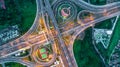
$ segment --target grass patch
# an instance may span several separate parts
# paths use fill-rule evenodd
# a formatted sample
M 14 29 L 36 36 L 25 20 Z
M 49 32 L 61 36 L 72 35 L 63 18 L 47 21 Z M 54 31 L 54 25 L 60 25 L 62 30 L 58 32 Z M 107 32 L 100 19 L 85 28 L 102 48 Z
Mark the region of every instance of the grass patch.
M 113 24 L 111 21 L 111 19 L 107 19 L 107 20 L 101 22 L 95 25 L 95 28 L 106 29 L 111 29 Z
M 2 67 L 1 63 L 0 66 L 1 67 Z
M 9 26 L 15 25 L 19 25 L 20 30 L 23 35 L 32 25 L 34 21 L 36 13 L 36 1 L 34 0 L 4 0 L 5 2 L 6 9 L 0 9 L 0 30 L 1 30 L 8 27 Z
M 29 0 L 23 0 L 25 1 L 22 0 L 22 2 L 26 2 L 20 5 L 23 6 L 21 5 L 25 5 L 22 7 L 23 15 L 22 13 L 23 17 L 23 25 L 22 23 L 20 27 L 23 27 L 21 28 L 22 32 L 24 32 L 25 33 L 32 25 L 34 21 L 36 14 L 36 1 L 34 0 L 35 1 Z M 29 3 L 26 3 L 27 1 Z
M 74 47 L 73 48 L 76 61 L 77 61 L 78 67 L 104 67 L 101 61 L 101 60 L 95 50 L 92 44 L 92 32 L 91 28 L 85 31 L 86 35 L 84 39 L 85 40 L 80 41 L 82 40 L 76 40 L 74 44 Z
M 119 18 L 117 23 L 113 32 L 112 38 L 111 38 L 109 46 L 107 51 L 108 51 L 107 55 L 108 54 L 107 56 L 111 56 L 110 55 L 115 47 L 118 43 L 118 42 L 120 39 L 120 18 Z
M 106 4 L 106 0 L 90 0 L 90 3 L 94 5 L 105 5 Z
M 119 39 L 120 41 L 120 35 L 119 37 L 120 33 L 120 17 L 118 20 L 118 22 L 117 22 L 115 27 L 111 38 L 110 41 L 108 48 L 106 49 L 101 45 L 103 44 L 98 43 L 96 46 L 101 54 L 104 58 L 107 64 L 109 59 L 109 58 L 113 50 L 118 43 Z M 109 19 L 105 21 L 104 21 L 94 27 L 98 28 L 107 29 L 112 29 L 109 27 L 112 27 L 111 23 L 112 24 L 111 22 L 110 24 L 110 19 Z M 113 18 L 112 17 L 112 19 L 113 19 Z
M 23 65 L 21 65 L 23 64 L 12 62 L 8 62 L 10 63 L 5 63 L 5 67 L 28 67 Z

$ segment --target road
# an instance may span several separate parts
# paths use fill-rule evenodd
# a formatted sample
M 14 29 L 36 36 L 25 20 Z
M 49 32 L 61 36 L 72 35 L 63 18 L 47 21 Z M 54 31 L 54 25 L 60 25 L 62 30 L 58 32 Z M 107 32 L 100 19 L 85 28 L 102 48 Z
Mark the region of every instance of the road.
M 84 23 L 88 23 L 83 26 L 79 26 L 65 32 L 63 32 L 63 36 L 64 34 L 68 34 L 68 32 L 73 31 L 74 31 L 74 33 L 71 38 L 70 42 L 70 46 L 71 45 L 69 49 L 71 49 L 72 50 L 71 53 L 74 54 L 73 52 L 73 44 L 77 36 L 82 32 L 89 27 L 90 27 L 95 24 L 100 23 L 100 22 L 113 17 L 120 15 L 120 8 L 115 8 L 117 9 L 113 9 L 109 11 L 108 10 L 109 15 L 103 16 L 100 17 L 95 19 L 92 21 L 88 22 L 84 22 Z M 118 10 L 115 12 L 113 11 Z M 97 14 L 98 16 L 100 15 L 98 14 Z M 101 14 L 101 13 L 100 12 L 100 14 Z M 104 61 L 104 60 L 103 59 L 103 61 Z
M 83 31 L 89 27 L 90 27 L 95 24 L 107 19 L 114 17 L 118 15 L 120 15 L 120 2 L 116 2 L 111 4 L 109 4 L 102 6 L 98 6 L 92 5 L 83 1 L 84 0 L 70 0 L 74 2 L 81 7 L 87 10 L 88 12 L 93 13 L 94 17 L 94 20 L 89 21 L 85 22 L 85 21 L 82 23 L 87 23 L 82 26 L 79 25 L 71 29 L 67 30 L 63 32 L 60 32 L 60 30 L 56 20 L 52 9 L 50 4 L 48 0 L 36 0 L 37 6 L 37 10 L 36 17 L 34 23 L 27 33 L 21 37 L 0 47 L 0 57 L 2 57 L 2 58 L 7 56 L 24 49 L 28 49 L 37 44 L 44 44 L 50 40 L 54 42 L 54 35 L 52 34 L 51 33 L 49 25 L 47 22 L 49 21 L 47 20 L 45 20 L 45 12 L 47 12 L 47 14 L 50 18 L 52 21 L 52 23 L 56 32 L 57 32 L 57 39 L 59 42 L 59 48 L 62 50 L 59 50 L 63 53 L 61 55 L 65 56 L 62 58 L 65 65 L 69 67 L 77 67 L 77 64 L 74 57 L 73 49 L 73 45 L 74 41 L 79 34 Z M 39 21 L 40 18 L 44 19 L 43 20 L 44 26 L 45 24 L 45 29 L 41 34 L 33 35 L 31 34 L 33 33 L 37 30 L 40 24 Z M 70 40 L 70 43 L 68 43 L 70 46 L 71 47 L 67 47 L 64 40 L 63 41 L 63 37 L 67 34 L 69 34 L 72 32 L 70 31 L 74 32 Z M 52 59 L 54 60 L 50 63 L 48 64 L 50 64 L 56 59 Z M 12 61 L 18 60 L 16 59 Z
M 43 21 L 45 28 L 44 32 L 49 36 L 47 36 L 48 40 L 50 40 L 50 44 L 51 44 L 52 44 L 53 54 L 53 58 L 48 62 L 40 62 L 39 59 L 36 54 L 38 54 L 35 52 L 39 49 L 40 45 L 36 45 L 34 48 L 32 56 L 36 62 L 43 66 L 50 66 L 53 62 L 54 64 L 54 60 L 55 61 L 57 56 L 55 52 L 54 53 L 55 49 L 55 48 L 53 44 L 54 43 L 51 43 L 51 40 L 53 41 L 53 35 L 49 32 L 51 32 L 50 29 L 48 22 L 48 20 L 45 20 L 45 16 L 46 16 L 45 12 L 46 10 L 44 5 L 43 4 L 42 0 L 39 0 L 39 1 L 41 8 L 41 17 L 43 20 Z M 50 39 L 49 39 L 49 38 L 50 38 Z
M 74 31 L 78 29 L 78 30 L 85 29 L 88 27 L 90 27 L 90 26 L 98 23 L 107 19 L 114 17 L 118 15 L 120 15 L 120 6 L 119 8 L 115 8 L 110 10 L 105 13 L 96 13 L 98 14 L 94 16 L 94 20 L 87 22 L 82 22 L 87 24 L 83 24 L 85 25 L 83 26 L 78 25 L 78 26 L 66 31 L 62 33 L 63 35 L 68 34 L 72 31 Z M 79 31 L 75 32 L 77 33 Z M 82 12 L 83 14 L 83 11 Z M 105 16 L 105 14 L 106 14 L 106 15 Z M 80 33 L 78 33 L 78 34 L 79 34 Z
M 47 40 L 43 34 L 36 36 L 33 38 L 33 37 L 28 40 L 24 42 L 19 43 L 16 45 L 12 47 L 9 47 L 5 49 L 5 48 L 0 51 L 0 57 L 5 57 L 14 53 L 18 52 L 22 50 L 28 49 L 37 44 L 43 44 L 47 43 Z
M 17 62 L 29 67 L 34 67 L 36 65 L 34 63 L 21 60 L 21 59 L 10 57 L 6 57 L 8 58 L 0 59 L 0 63 L 3 64 L 9 62 Z
M 89 3 L 84 2 L 86 1 L 80 0 L 70 0 L 72 1 L 82 8 L 93 12 L 101 12 L 101 13 L 105 11 L 106 10 L 108 10 L 115 7 L 119 7 L 120 2 L 117 2 L 104 5 L 99 6 L 93 5 Z
M 54 27 L 58 34 L 57 34 L 59 41 L 60 45 L 59 43 L 59 47 L 63 50 L 62 51 L 66 58 L 68 65 L 68 67 L 77 67 L 76 61 L 75 61 L 74 57 L 72 57 L 67 48 L 65 45 L 64 40 L 63 42 L 62 36 L 59 30 L 56 19 L 55 18 L 52 10 L 50 6 L 50 4 L 48 0 L 44 0 L 45 2 L 45 6 L 46 4 L 47 11 L 49 15 L 52 20 L 52 22 L 54 26 Z
M 41 5 L 39 1 L 40 0 L 36 0 L 37 6 L 37 11 L 35 20 L 32 26 L 28 31 L 28 33 L 27 31 L 24 35 L 17 39 L 13 41 L 3 45 L 4 46 L 0 46 L 0 51 L 1 49 L 0 53 L 0 57 L 5 57 L 14 53 L 21 51 L 23 49 L 28 49 L 35 45 L 39 43 L 39 44 L 43 44 L 47 42 L 46 35 L 46 33 L 42 33 L 38 35 L 37 35 L 34 37 L 35 36 L 31 34 L 36 31 L 36 30 L 39 26 L 39 23 L 38 23 L 41 16 L 41 13 L 43 9 L 41 9 Z M 32 36 L 33 38 L 31 38 Z

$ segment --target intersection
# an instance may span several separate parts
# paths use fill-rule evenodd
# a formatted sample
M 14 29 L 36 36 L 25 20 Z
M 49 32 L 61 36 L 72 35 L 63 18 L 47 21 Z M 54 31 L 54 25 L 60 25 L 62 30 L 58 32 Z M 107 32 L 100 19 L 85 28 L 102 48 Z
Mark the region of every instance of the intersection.
M 62 25 L 63 26 L 62 28 L 59 24 L 58 26 L 58 19 L 56 19 L 54 12 L 50 3 L 49 0 L 36 0 L 37 7 L 37 11 L 35 20 L 32 26 L 24 35 L 19 38 L 15 40 L 5 44 L 2 46 L 0 46 L 0 63 L 7 62 L 9 62 L 9 60 L 13 61 L 18 62 L 27 66 L 32 67 L 37 67 L 38 65 L 43 66 L 49 66 L 54 63 L 58 55 L 57 51 L 55 50 L 59 50 L 60 51 L 60 55 L 59 55 L 62 59 L 63 64 L 65 64 L 62 66 L 69 67 L 78 67 L 74 56 L 73 49 L 73 44 L 77 36 L 81 33 L 88 28 L 93 26 L 98 23 L 107 19 L 120 15 L 120 2 L 117 2 L 109 4 L 102 6 L 98 6 L 92 5 L 83 1 L 84 0 L 66 0 L 69 1 L 69 2 L 77 5 L 83 9 L 86 9 L 84 10 L 83 10 L 77 15 L 78 19 L 78 23 L 72 26 L 70 24 L 70 28 L 67 28 L 68 26 Z M 48 44 L 46 43 L 51 44 L 53 52 L 53 58 L 48 62 L 42 62 L 38 63 L 39 61 L 36 60 L 35 56 L 35 52 L 38 46 L 41 45 Z M 26 62 L 18 58 L 8 58 L 13 54 L 14 54 L 23 50 L 30 49 L 33 48 L 32 53 L 30 54 L 36 62 L 36 63 L 30 62 Z M 83 19 L 79 18 L 79 16 L 83 18 L 81 15 L 84 13 L 91 13 L 89 14 L 93 17 L 88 16 L 88 18 L 86 17 Z M 58 2 L 63 2 L 63 0 L 61 0 Z M 66 20 L 66 25 L 68 24 L 69 25 Z M 74 17 L 75 19 L 75 15 L 71 17 Z M 68 38 L 66 40 L 66 37 L 70 37 Z M 68 40 L 69 42 L 65 41 Z M 58 45 L 57 46 L 57 47 L 54 46 Z M 67 21 L 69 22 L 71 21 Z M 51 28 L 52 26 L 52 30 Z M 89 20 L 86 20 L 87 19 Z M 12 60 L 13 59 L 15 60 Z

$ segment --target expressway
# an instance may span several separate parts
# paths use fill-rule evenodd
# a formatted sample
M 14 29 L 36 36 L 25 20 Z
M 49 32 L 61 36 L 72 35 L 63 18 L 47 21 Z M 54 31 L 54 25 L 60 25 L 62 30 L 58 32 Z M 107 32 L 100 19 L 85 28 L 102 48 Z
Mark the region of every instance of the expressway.
M 73 38 L 73 42 L 74 40 L 78 34 L 80 34 L 83 29 L 85 30 L 86 28 L 90 27 L 95 24 L 100 23 L 100 22 L 113 17 L 120 15 L 120 8 L 118 9 L 113 9 L 113 12 L 111 9 L 108 13 L 110 14 L 106 16 L 102 16 L 97 18 L 92 21 L 88 22 L 83 22 L 86 23 L 84 26 L 79 26 L 74 28 L 75 32 L 73 35 L 74 37 Z M 97 15 L 99 15 L 98 13 Z M 116 10 L 118 11 L 115 11 Z
M 109 11 L 108 9 L 105 16 L 103 11 L 103 13 L 97 13 L 94 20 L 88 22 L 84 22 L 82 23 L 87 23 L 83 26 L 78 26 L 69 30 L 66 31 L 61 34 L 64 36 L 66 36 L 67 33 L 67 35 L 70 34 L 71 32 L 75 32 L 74 33 L 73 35 L 70 36 L 72 36 L 70 40 L 70 47 L 69 48 L 71 51 L 70 50 L 71 54 L 75 54 L 73 52 L 73 44 L 77 36 L 82 32 L 89 27 L 90 27 L 95 24 L 110 18 L 120 15 L 120 6 L 118 7 L 109 9 Z
M 55 48 L 53 43 L 52 43 L 53 39 L 54 39 L 52 34 L 51 33 L 50 28 L 48 22 L 48 20 L 45 20 L 45 16 L 48 14 L 45 14 L 45 12 L 46 10 L 44 5 L 43 4 L 42 0 L 39 0 L 39 1 L 41 8 L 41 13 L 42 21 L 40 22 L 43 22 L 45 27 L 44 33 L 45 32 L 47 34 L 46 38 L 47 36 L 47 40 L 49 40 L 50 44 L 52 44 L 53 54 L 53 58 L 48 62 L 40 62 L 38 57 L 37 56 L 37 52 L 35 52 L 39 49 L 40 45 L 36 45 L 34 48 L 32 55 L 32 56 L 36 62 L 43 66 L 50 66 L 53 62 L 54 64 L 54 60 L 55 61 L 57 56 L 55 52 Z M 39 41 L 40 41 L 40 40 L 39 39 Z
M 108 10 L 115 7 L 120 7 L 119 4 L 120 6 L 120 2 L 117 2 L 104 5 L 99 6 L 93 5 L 82 0 L 70 0 L 72 1 L 79 6 L 84 9 L 94 12 L 101 12 L 101 13 L 105 11 L 106 10 Z
M 35 64 L 31 62 L 27 62 L 22 60 L 18 58 L 15 58 L 10 56 L 10 57 L 5 58 L 1 59 L 0 60 L 1 65 L 2 64 L 10 62 L 13 62 L 20 63 L 26 66 L 30 67 L 34 67 L 35 65 Z
M 22 50 L 28 49 L 35 45 L 37 46 L 38 45 L 48 43 L 48 39 L 50 38 L 47 38 L 48 34 L 47 35 L 46 31 L 37 31 L 38 32 L 39 32 L 39 34 L 33 35 L 31 34 L 35 32 L 36 32 L 36 29 L 38 28 L 38 24 L 39 26 L 42 21 L 39 22 L 40 19 L 42 19 L 40 18 L 45 19 L 43 13 L 44 9 L 41 2 L 40 1 L 42 0 L 36 0 L 37 6 L 37 13 L 35 21 L 33 25 L 26 34 L 14 41 L 13 41 L 11 42 L 16 42 L 17 41 L 20 39 L 24 39 L 24 41 L 17 43 L 15 43 L 15 45 L 9 46 L 8 45 L 14 44 L 12 43 L 10 42 L 10 44 L 5 44 L 4 46 L 0 47 L 1 48 L 0 51 L 1 49 L 0 54 L 0 58 L 3 58 L 7 56 L 11 55 L 18 52 Z M 45 65 L 49 65 L 54 62 L 55 58 L 56 58 L 56 54 L 54 52 L 54 58 L 50 61 L 52 62 L 46 63 L 43 64 Z M 10 61 L 5 61 L 7 62 L 12 61 L 10 59 L 6 59 Z M 14 62 L 18 62 L 23 63 L 15 59 L 16 61 Z M 45 28 L 48 28 L 46 26 L 45 24 Z M 53 46 L 53 50 L 56 50 L 54 48 Z M 44 19 L 43 22 L 44 23 L 45 23 Z M 5 60 L 3 59 L 0 61 Z M 13 60 L 12 60 L 13 62 L 15 61 Z M 47 31 L 47 33 L 48 31 L 47 29 Z M 32 65 L 31 67 L 33 67 Z M 29 67 L 29 64 L 28 65 Z
M 17 45 L 4 49 L 3 48 L 0 52 L 0 57 L 4 57 L 12 54 L 18 52 L 22 50 L 28 49 L 37 44 L 43 44 L 48 42 L 44 34 L 42 34 L 44 33 L 40 34 L 31 38 L 28 38 L 30 39 L 24 42 L 18 43 Z
M 113 8 L 109 9 L 109 12 L 107 9 L 107 12 L 99 13 L 94 13 L 90 11 L 87 11 L 87 12 L 91 12 L 89 13 L 93 14 L 94 18 L 93 19 L 95 20 L 87 21 L 88 22 L 84 21 L 81 23 L 87 23 L 83 25 L 85 26 L 81 26 L 79 25 L 71 29 L 67 30 L 61 33 L 64 35 L 69 34 L 69 33 L 78 29 L 78 30 L 85 29 L 89 26 L 93 25 L 100 22 L 108 19 L 114 17 L 118 15 L 120 15 L 120 7 L 116 7 L 118 8 Z M 86 12 L 86 11 L 87 10 L 84 10 L 79 13 L 82 13 Z M 79 31 L 75 32 L 77 33 Z M 79 20 L 78 19 L 78 21 L 79 21 Z M 79 34 L 80 33 L 78 33 L 78 34 Z
M 57 22 L 54 16 L 54 14 L 52 10 L 51 6 L 48 0 L 36 0 L 37 6 L 37 12 L 35 20 L 33 25 L 26 34 L 16 40 L 6 44 L 0 47 L 0 57 L 5 57 L 12 54 L 24 49 L 28 49 L 37 44 L 46 44 L 44 43 L 48 42 L 50 36 L 48 35 L 52 35 L 52 41 L 54 41 L 53 35 L 48 33 L 50 32 L 49 30 L 49 26 L 44 20 L 46 31 L 41 33 L 42 34 L 38 34 L 34 36 L 35 35 L 32 35 L 39 26 L 39 18 L 42 16 L 43 19 L 45 19 L 43 15 L 44 13 L 44 11 L 46 11 L 50 17 L 50 18 L 52 21 L 52 23 L 54 27 L 57 32 L 57 39 L 59 42 L 59 48 L 61 49 L 62 55 L 64 55 L 65 61 L 62 62 L 67 63 L 68 67 L 77 67 L 77 66 L 74 56 L 72 48 L 73 50 L 73 44 L 76 37 L 83 31 L 87 28 L 90 27 L 95 24 L 107 19 L 114 17 L 118 15 L 120 15 L 120 2 L 116 2 L 111 4 L 108 4 L 104 6 L 98 6 L 92 5 L 83 1 L 84 0 L 71 0 L 73 1 L 78 5 L 83 8 L 88 10 L 93 13 L 95 18 L 94 19 L 94 20 L 87 22 L 83 22 L 87 24 L 83 25 L 85 26 L 81 26 L 79 25 L 71 29 L 64 32 L 60 32 Z M 71 31 L 74 31 L 74 35 L 73 33 L 71 40 L 70 38 L 70 47 L 67 47 L 63 39 L 64 35 L 71 33 Z M 23 39 L 23 41 L 22 42 L 17 42 L 19 40 Z M 46 5 L 42 5 L 43 2 Z M 15 42 L 16 42 L 18 43 L 15 43 L 15 46 L 14 43 Z M 47 22 L 49 21 L 47 20 L 46 20 Z M 17 60 L 16 58 L 15 60 Z
M 103 15 L 104 13 L 102 14 L 103 16 L 98 17 L 98 18 L 94 19 L 93 21 L 90 21 L 90 22 L 84 22 L 84 23 L 88 23 L 83 26 L 79 26 L 67 31 L 63 32 L 63 35 L 69 34 L 70 31 L 74 31 L 74 34 L 72 36 L 70 40 L 70 46 L 69 49 L 71 49 L 71 52 L 72 54 L 75 54 L 73 53 L 73 44 L 77 36 L 86 29 L 89 27 L 92 27 L 94 24 L 100 23 L 101 21 L 104 21 L 104 20 L 120 15 L 120 8 L 112 8 L 111 10 L 108 11 L 109 14 L 110 14 L 105 16 Z M 99 16 L 99 14 L 97 14 Z M 101 13 L 100 14 L 101 14 Z M 104 60 L 103 61 L 104 61 Z
M 51 20 L 52 18 L 52 22 L 54 26 L 54 27 L 58 34 L 57 34 L 59 42 L 59 46 L 62 50 L 62 51 L 66 58 L 68 65 L 68 67 L 77 67 L 76 61 L 75 61 L 74 57 L 72 57 L 67 48 L 65 45 L 64 40 L 63 42 L 62 36 L 59 30 L 56 19 L 55 18 L 52 10 L 50 6 L 50 4 L 48 0 L 44 0 L 45 2 L 45 4 L 47 9 L 48 15 L 49 13 Z
M 41 10 L 41 5 L 39 1 L 40 0 L 36 0 L 37 6 L 37 12 L 35 20 L 32 26 L 28 31 L 28 33 L 27 31 L 24 35 L 17 39 L 13 41 L 3 45 L 4 46 L 0 46 L 0 57 L 5 57 L 14 53 L 18 52 L 22 50 L 28 49 L 37 44 L 43 44 L 47 42 L 48 42 L 46 35 L 46 31 L 44 34 L 42 31 L 39 31 L 43 33 L 41 33 L 39 34 L 34 36 L 34 35 L 31 34 L 37 31 L 35 30 L 39 27 L 39 23 L 38 23 L 41 16 L 42 8 Z

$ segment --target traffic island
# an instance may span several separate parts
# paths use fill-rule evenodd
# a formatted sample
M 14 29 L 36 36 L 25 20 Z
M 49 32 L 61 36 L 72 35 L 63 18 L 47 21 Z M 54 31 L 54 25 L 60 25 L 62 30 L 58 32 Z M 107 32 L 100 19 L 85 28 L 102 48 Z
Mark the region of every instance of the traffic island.
M 53 53 L 53 48 L 51 44 L 48 44 L 44 45 L 39 45 L 34 47 L 34 52 L 33 50 L 32 56 L 33 60 L 37 63 L 44 66 L 48 66 L 52 64 L 53 64 L 56 59 L 56 55 L 57 54 Z
M 42 48 L 39 48 L 37 52 L 38 54 L 38 58 L 40 58 L 41 62 L 50 62 L 48 61 L 52 59 L 52 54 L 50 54 L 50 50 L 49 49 L 45 47 L 40 47 Z
M 52 5 L 52 6 L 55 16 L 58 22 L 58 24 L 59 26 L 64 25 L 65 25 L 71 21 L 73 21 L 76 17 L 77 13 L 77 9 L 75 4 L 73 2 L 69 1 L 58 1 L 56 2 Z
M 20 58 L 28 57 L 31 53 L 32 52 L 32 48 L 30 49 L 28 49 L 20 51 L 12 55 L 13 57 Z
M 83 10 L 79 12 L 77 18 L 78 25 L 79 23 L 81 26 L 85 26 L 83 25 L 88 24 L 88 22 L 90 22 L 94 20 L 95 18 L 95 14 L 86 10 Z

